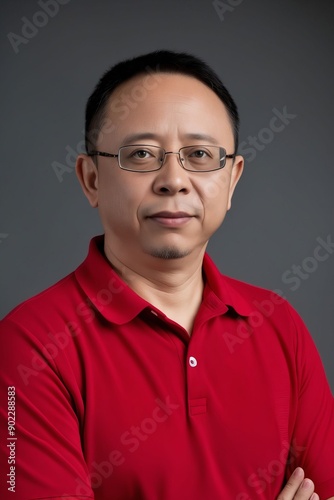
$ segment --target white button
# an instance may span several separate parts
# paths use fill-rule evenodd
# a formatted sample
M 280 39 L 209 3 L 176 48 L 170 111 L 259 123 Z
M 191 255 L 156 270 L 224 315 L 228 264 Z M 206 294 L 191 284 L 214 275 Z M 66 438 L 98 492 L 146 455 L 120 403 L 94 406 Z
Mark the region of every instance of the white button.
M 189 359 L 189 363 L 191 367 L 196 367 L 197 365 L 197 361 L 195 357 L 191 356 Z

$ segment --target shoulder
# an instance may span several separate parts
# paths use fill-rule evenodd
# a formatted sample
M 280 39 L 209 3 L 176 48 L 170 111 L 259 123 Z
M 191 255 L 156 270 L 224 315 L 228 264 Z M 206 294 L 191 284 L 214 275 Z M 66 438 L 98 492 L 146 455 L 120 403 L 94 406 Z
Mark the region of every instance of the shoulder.
M 207 253 L 206 253 L 203 264 L 204 272 L 207 278 L 208 283 L 212 290 L 224 300 L 229 300 L 232 302 L 237 302 L 241 297 L 253 310 L 254 302 L 264 300 L 269 300 L 277 304 L 287 303 L 280 290 L 271 290 L 233 278 L 221 273 Z
M 241 297 L 248 303 L 250 310 L 250 322 L 255 317 L 261 317 L 267 321 L 282 325 L 286 328 L 288 324 L 292 330 L 306 328 L 299 314 L 290 303 L 283 295 L 281 290 L 272 290 L 268 289 L 235 279 L 225 275 L 221 275 L 222 280 L 230 291 L 231 295 L 236 294 Z
M 204 268 L 208 281 L 209 286 L 214 292 L 229 308 L 233 308 L 236 313 L 238 318 L 247 323 L 252 332 L 256 333 L 253 339 L 274 339 L 278 340 L 282 343 L 289 345 L 291 349 L 295 350 L 300 341 L 307 341 L 310 337 L 309 333 L 303 321 L 298 313 L 282 294 L 281 290 L 271 290 L 242 281 L 223 274 L 219 271 L 211 259 L 206 256 L 204 264 Z M 241 332 L 243 322 L 240 326 Z
M 80 321 L 75 307 L 84 302 L 84 298 L 75 280 L 75 274 L 71 273 L 50 287 L 18 305 L 0 321 L 0 341 L 2 345 L 0 352 L 0 363 L 9 377 L 20 387 L 23 381 L 25 386 L 40 373 L 43 372 L 45 376 L 57 377 L 60 372 L 65 376 L 69 371 L 69 367 L 73 368 L 76 358 L 76 342 L 81 330 Z
M 47 323 L 54 320 L 58 317 L 64 319 L 68 313 L 73 310 L 73 303 L 77 303 L 80 297 L 80 291 L 77 286 L 74 271 L 48 288 L 30 298 L 24 301 L 9 312 L 0 322 L 0 331 L 7 330 L 9 325 L 20 325 L 27 329 L 35 327 L 37 323 Z
M 281 302 L 286 302 L 285 298 L 277 291 L 261 287 L 257 285 L 251 284 L 247 282 L 236 279 L 226 275 L 221 274 L 221 278 L 231 290 L 237 291 L 247 298 L 249 300 L 253 300 L 254 298 L 261 299 L 265 298 L 269 298 L 273 295 L 280 298 Z

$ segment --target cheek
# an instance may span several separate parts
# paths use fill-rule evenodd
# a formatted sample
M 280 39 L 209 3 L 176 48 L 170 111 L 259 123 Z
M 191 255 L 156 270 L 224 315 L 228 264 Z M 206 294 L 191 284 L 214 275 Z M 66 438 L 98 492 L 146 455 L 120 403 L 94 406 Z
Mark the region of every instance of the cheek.
M 202 183 L 201 188 L 201 193 L 204 207 L 206 212 L 210 212 L 210 216 L 215 216 L 215 213 L 218 218 L 222 217 L 225 213 L 227 208 L 229 192 L 230 181 L 230 177 L 227 172 L 225 172 L 213 177 L 209 179 Z
M 103 217 L 114 224 L 121 223 L 127 225 L 137 220 L 137 212 L 142 198 L 140 189 L 136 180 L 123 179 L 113 178 L 103 179 L 99 182 L 99 209 Z

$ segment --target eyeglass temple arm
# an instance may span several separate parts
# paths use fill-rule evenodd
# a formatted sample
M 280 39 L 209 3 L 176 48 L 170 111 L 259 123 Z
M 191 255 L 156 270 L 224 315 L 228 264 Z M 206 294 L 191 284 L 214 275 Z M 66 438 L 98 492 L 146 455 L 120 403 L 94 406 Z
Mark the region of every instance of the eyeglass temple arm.
M 112 157 L 116 158 L 120 155 L 117 154 L 114 154 L 103 152 L 96 151 L 92 151 L 86 154 L 89 156 L 95 156 Z

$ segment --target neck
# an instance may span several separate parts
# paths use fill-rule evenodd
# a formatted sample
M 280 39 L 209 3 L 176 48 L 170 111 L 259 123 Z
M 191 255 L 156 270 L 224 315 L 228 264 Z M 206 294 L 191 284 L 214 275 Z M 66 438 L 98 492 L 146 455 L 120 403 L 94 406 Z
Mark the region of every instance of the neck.
M 119 258 L 105 242 L 105 255 L 115 270 L 120 276 L 136 293 L 165 314 L 172 320 L 179 324 L 191 334 L 195 317 L 200 306 L 204 287 L 202 273 L 202 265 L 205 248 L 195 257 L 189 256 L 178 259 L 171 259 L 167 260 L 150 257 L 149 262 L 139 264 Z

